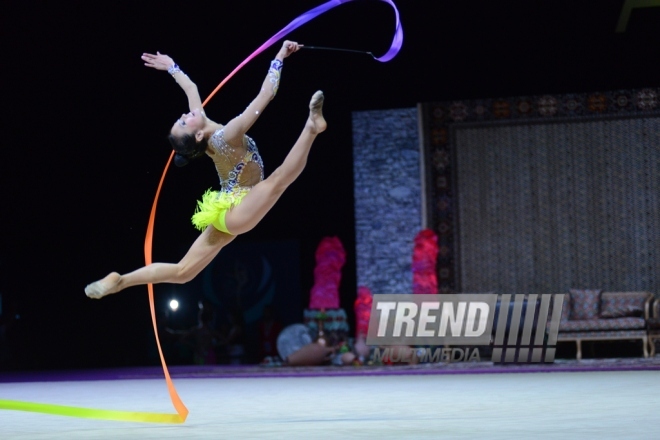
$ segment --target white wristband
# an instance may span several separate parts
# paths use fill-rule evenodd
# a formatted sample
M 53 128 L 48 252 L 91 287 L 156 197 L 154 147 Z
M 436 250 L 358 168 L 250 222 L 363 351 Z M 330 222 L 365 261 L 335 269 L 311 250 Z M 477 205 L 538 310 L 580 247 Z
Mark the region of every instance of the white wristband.
M 167 69 L 168 73 L 173 76 L 178 72 L 182 72 L 178 65 L 175 63 Z

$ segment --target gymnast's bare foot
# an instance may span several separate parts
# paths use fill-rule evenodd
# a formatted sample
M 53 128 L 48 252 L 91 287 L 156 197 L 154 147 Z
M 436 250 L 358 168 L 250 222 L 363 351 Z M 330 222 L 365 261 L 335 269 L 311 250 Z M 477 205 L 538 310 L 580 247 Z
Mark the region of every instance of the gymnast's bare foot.
M 319 90 L 313 96 L 311 100 L 309 105 L 310 113 L 307 124 L 313 134 L 318 134 L 322 132 L 327 128 L 327 124 L 323 116 L 322 112 L 322 108 L 324 100 L 323 92 Z
M 121 277 L 119 273 L 113 272 L 104 278 L 88 285 L 85 289 L 85 292 L 88 297 L 94 299 L 99 299 L 105 296 L 119 291 L 119 284 Z

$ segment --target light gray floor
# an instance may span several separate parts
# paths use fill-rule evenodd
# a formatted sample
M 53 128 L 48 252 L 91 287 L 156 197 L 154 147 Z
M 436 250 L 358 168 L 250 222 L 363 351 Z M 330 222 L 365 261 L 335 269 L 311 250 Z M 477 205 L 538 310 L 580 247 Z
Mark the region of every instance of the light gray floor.
M 513 439 L 660 439 L 660 372 L 654 371 L 631 372 L 545 373 L 474 375 L 392 376 L 238 379 L 179 379 L 174 383 L 191 414 L 184 425 L 158 425 L 99 421 L 13 411 L 0 411 L 0 439 L 243 439 L 338 439 L 343 438 L 384 439 Z M 173 412 L 163 380 L 127 380 L 119 381 L 33 383 L 0 384 L 0 399 L 19 400 L 134 411 Z

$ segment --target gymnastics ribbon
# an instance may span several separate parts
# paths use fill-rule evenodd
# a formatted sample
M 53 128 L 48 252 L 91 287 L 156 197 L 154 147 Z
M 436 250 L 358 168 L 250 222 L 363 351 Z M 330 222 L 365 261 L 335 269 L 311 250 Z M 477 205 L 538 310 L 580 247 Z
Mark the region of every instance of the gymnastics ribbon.
M 189 412 L 181 400 L 171 379 L 160 344 L 158 335 L 155 311 L 153 285 L 148 283 L 148 293 L 152 322 L 159 354 L 171 401 L 177 414 L 119 411 L 85 408 L 69 406 L 5 400 L 0 400 L 0 409 L 25 411 L 72 417 L 119 421 L 176 424 L 185 422 Z M 343 4 L 361 0 L 331 0 L 300 15 L 263 44 L 232 71 L 211 93 L 205 100 L 201 106 L 205 106 L 227 81 L 231 78 L 246 64 L 266 49 L 292 31 L 327 11 Z M 157 204 L 166 174 L 174 156 L 173 150 L 164 169 L 157 189 L 149 219 L 144 248 L 146 266 L 152 264 L 153 234 Z M 396 16 L 396 23 L 395 34 L 390 48 L 382 57 L 373 57 L 380 62 L 388 62 L 396 56 L 402 46 L 403 38 L 403 33 L 397 8 L 392 0 L 378 0 L 389 4 L 394 8 Z

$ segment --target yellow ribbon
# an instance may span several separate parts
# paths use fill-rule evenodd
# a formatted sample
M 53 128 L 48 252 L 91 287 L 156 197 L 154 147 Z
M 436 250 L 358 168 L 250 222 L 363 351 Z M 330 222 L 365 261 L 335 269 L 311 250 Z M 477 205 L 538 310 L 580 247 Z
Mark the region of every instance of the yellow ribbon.
M 153 285 L 148 284 L 148 293 L 152 322 L 160 358 L 163 369 L 170 398 L 177 412 L 176 414 L 138 412 L 96 409 L 61 405 L 8 400 L 0 400 L 0 409 L 9 410 L 15 410 L 81 418 L 133 422 L 179 424 L 185 422 L 189 412 L 178 395 L 170 376 L 162 351 L 158 336 L 155 311 Z M 147 265 L 151 264 L 152 244 L 153 231 L 157 202 L 165 176 L 163 172 L 156 194 L 149 220 L 145 242 L 145 259 Z M 173 156 L 171 156 L 164 171 L 166 171 L 169 166 Z

